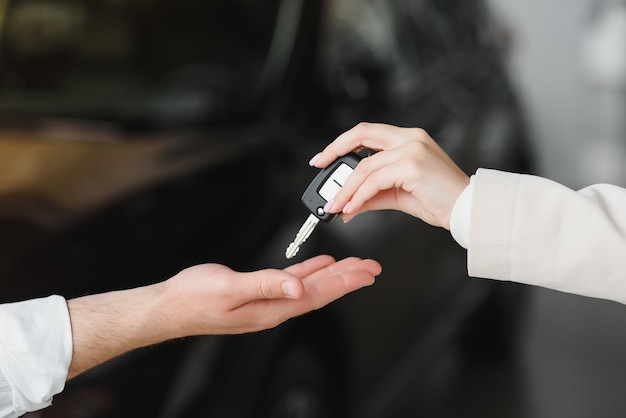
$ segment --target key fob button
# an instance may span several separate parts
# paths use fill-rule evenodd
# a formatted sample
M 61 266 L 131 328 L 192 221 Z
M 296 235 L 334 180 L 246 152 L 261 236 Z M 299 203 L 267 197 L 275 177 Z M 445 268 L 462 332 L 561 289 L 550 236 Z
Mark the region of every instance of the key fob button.
M 341 188 L 341 185 L 335 182 L 331 178 L 324 184 L 323 184 L 319 191 L 319 195 L 327 202 L 334 198 Z
M 327 202 L 334 198 L 347 179 L 349 175 L 353 172 L 353 168 L 344 163 L 343 163 L 333 171 L 331 175 L 322 186 L 319 191 L 320 196 L 326 200 Z
M 328 223 L 333 221 L 338 215 L 324 212 L 323 208 L 326 203 L 334 198 L 361 159 L 361 157 L 355 153 L 351 153 L 337 159 L 327 167 L 321 170 L 305 191 L 301 198 L 302 202 L 312 214 L 321 220 Z
M 348 177 L 354 170 L 354 168 L 353 168 L 348 165 L 344 163 L 337 168 L 331 176 L 332 179 L 342 186 L 344 185 Z

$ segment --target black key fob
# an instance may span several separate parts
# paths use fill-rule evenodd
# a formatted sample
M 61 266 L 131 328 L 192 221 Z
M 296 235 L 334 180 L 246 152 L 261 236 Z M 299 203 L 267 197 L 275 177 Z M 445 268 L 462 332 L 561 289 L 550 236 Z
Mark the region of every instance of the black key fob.
M 357 153 L 350 153 L 335 160 L 328 166 L 320 171 L 307 188 L 302 196 L 301 200 L 310 212 L 323 222 L 330 223 L 336 218 L 338 214 L 334 214 L 326 213 L 323 208 L 327 202 L 333 199 L 362 158 Z

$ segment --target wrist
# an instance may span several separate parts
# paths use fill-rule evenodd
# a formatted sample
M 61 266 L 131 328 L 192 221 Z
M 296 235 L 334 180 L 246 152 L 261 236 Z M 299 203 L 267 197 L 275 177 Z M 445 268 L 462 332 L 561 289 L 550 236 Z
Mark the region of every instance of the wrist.
M 163 322 L 159 306 L 161 297 L 157 287 L 153 286 L 146 286 L 133 289 L 90 295 L 67 301 L 72 331 L 73 354 L 68 377 L 70 378 L 105 361 L 131 350 L 163 341 L 169 337 L 167 327 L 161 326 Z
M 145 287 L 141 297 L 144 303 L 142 315 L 145 317 L 145 326 L 150 330 L 148 338 L 152 340 L 151 344 L 157 343 L 185 336 L 183 328 L 176 320 L 179 309 L 176 297 L 173 296 L 167 281 L 154 284 Z
M 461 193 L 454 204 L 450 217 L 450 232 L 452 236 L 463 248 L 468 249 L 469 243 L 470 218 L 473 192 L 473 175 L 470 179 L 469 183 Z

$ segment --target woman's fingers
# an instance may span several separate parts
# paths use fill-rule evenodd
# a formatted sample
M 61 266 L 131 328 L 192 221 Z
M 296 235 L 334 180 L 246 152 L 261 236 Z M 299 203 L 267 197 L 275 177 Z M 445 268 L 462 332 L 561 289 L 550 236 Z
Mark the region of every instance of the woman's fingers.
M 422 130 L 418 128 L 400 128 L 395 126 L 383 124 L 362 122 L 340 135 L 321 152 L 312 158 L 310 164 L 319 168 L 323 168 L 339 157 L 353 151 L 363 148 L 367 148 L 378 151 L 394 148 L 415 139 L 411 137 L 421 135 Z
M 318 167 L 323 167 L 339 156 L 360 147 L 372 148 L 378 151 L 373 155 L 362 160 L 333 199 L 325 205 L 325 211 L 333 213 L 343 212 L 344 221 L 350 220 L 356 214 L 375 209 L 388 209 L 399 210 L 421 219 L 429 224 L 449 229 L 450 213 L 459 195 L 469 182 L 469 178 L 446 153 L 422 128 L 402 128 L 388 125 L 362 123 L 341 135 L 314 159 L 314 164 Z
M 337 213 L 341 212 L 348 213 L 357 211 L 372 198 L 381 197 L 380 201 L 373 204 L 380 209 L 398 209 L 395 199 L 395 193 L 388 193 L 377 196 L 382 191 L 401 186 L 404 181 L 403 172 L 405 155 L 401 147 L 384 152 L 375 154 L 362 160 L 350 176 L 332 201 L 324 208 L 331 213 Z M 345 206 L 349 201 L 349 207 Z

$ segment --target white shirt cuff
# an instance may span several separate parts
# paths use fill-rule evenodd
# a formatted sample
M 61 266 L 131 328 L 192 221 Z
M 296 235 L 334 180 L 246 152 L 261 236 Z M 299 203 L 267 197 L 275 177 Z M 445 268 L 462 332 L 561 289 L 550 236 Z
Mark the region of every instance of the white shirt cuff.
M 72 338 L 70 320 L 66 300 L 57 294 L 46 298 L 34 299 L 21 302 L 0 304 L 0 417 L 18 417 L 28 412 L 41 409 L 51 404 L 52 397 L 63 390 L 72 356 Z
M 469 185 L 465 188 L 459 196 L 452 210 L 450 221 L 450 231 L 452 236 L 459 245 L 468 250 L 469 240 L 470 220 L 473 191 L 474 176 L 471 176 Z

